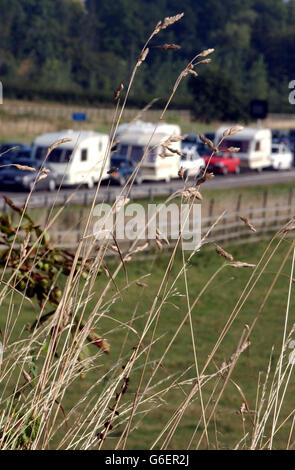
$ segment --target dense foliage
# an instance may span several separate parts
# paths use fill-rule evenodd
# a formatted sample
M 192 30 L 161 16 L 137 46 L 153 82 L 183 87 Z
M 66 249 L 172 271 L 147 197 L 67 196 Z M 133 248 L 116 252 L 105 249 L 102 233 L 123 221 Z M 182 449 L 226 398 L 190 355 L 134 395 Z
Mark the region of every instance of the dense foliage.
M 173 104 L 183 107 L 194 105 L 199 118 L 224 117 L 227 111 L 231 117 L 238 112 L 247 113 L 249 100 L 253 98 L 269 98 L 270 110 L 278 112 L 293 112 L 293 107 L 288 102 L 288 83 L 295 78 L 295 0 L 210 0 L 184 0 L 180 3 L 175 0 L 119 0 L 112 2 L 105 0 L 0 0 L 1 14 L 0 43 L 0 77 L 7 95 L 31 98 L 35 97 L 68 101 L 108 102 L 112 99 L 113 91 L 121 80 L 126 83 L 139 51 L 159 19 L 184 11 L 184 18 L 168 30 L 155 37 L 150 46 L 158 46 L 164 43 L 177 43 L 182 49 L 175 51 L 164 51 L 157 47 L 152 47 L 146 61 L 141 68 L 131 95 L 131 104 L 142 105 L 155 96 L 166 98 L 178 73 L 196 52 L 209 47 L 215 47 L 214 63 L 204 70 L 200 83 L 194 79 L 181 85 Z M 228 112 L 223 104 L 224 94 L 231 98 Z M 216 104 L 216 114 L 212 115 L 212 104 Z

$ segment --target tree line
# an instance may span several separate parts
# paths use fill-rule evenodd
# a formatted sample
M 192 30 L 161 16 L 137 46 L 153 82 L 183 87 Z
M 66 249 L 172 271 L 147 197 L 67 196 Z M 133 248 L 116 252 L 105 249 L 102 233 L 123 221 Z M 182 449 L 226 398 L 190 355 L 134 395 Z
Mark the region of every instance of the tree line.
M 192 77 L 181 84 L 174 101 L 174 107 L 193 108 L 197 117 L 205 120 L 247 117 L 249 113 L 249 103 L 251 99 L 268 99 L 271 112 L 291 112 L 295 110 L 288 102 L 288 83 L 295 78 L 295 0 L 205 0 L 182 0 L 181 4 L 175 0 L 117 0 L 113 2 L 101 0 L 0 0 L 1 16 L 0 39 L 0 79 L 3 84 L 5 96 L 32 99 L 40 99 L 87 103 L 111 103 L 114 91 L 120 82 L 127 83 L 141 48 L 159 20 L 183 11 L 183 19 L 158 35 L 152 40 L 149 54 L 138 72 L 129 103 L 135 106 L 143 106 L 154 97 L 159 97 L 158 105 L 167 99 L 177 75 L 197 52 L 207 48 L 216 48 L 211 63 L 200 69 L 198 78 Z M 178 50 L 162 50 L 159 46 L 165 43 L 180 45 Z

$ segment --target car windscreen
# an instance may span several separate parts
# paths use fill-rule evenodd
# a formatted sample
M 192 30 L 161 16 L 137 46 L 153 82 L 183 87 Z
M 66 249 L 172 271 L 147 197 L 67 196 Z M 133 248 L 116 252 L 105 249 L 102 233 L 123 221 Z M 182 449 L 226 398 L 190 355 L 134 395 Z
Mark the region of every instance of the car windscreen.
M 67 163 L 70 161 L 72 153 L 72 149 L 69 149 L 57 148 L 53 150 L 52 150 L 48 157 L 46 161 L 48 162 L 55 163 Z M 48 149 L 47 147 L 37 147 L 35 155 L 36 160 L 44 160 L 46 156 Z
M 199 141 L 197 136 L 193 135 L 189 135 L 181 142 L 184 144 L 195 144 Z

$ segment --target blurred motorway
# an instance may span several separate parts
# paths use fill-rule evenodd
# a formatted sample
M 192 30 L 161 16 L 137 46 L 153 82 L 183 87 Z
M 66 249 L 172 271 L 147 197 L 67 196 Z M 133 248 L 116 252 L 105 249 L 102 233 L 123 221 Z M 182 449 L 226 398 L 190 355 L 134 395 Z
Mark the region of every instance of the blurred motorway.
M 295 182 L 295 168 L 287 171 L 282 171 L 266 170 L 261 173 L 251 171 L 235 175 L 218 175 L 213 179 L 208 181 L 202 186 L 202 190 L 211 189 L 226 189 L 238 187 L 261 185 L 268 185 L 291 182 Z M 46 191 L 35 191 L 32 195 L 29 204 L 30 207 L 49 207 L 55 200 L 55 205 L 62 205 L 66 203 L 68 198 L 71 196 L 69 203 L 81 204 L 86 205 L 92 202 L 95 193 L 95 189 L 81 188 L 63 188 L 58 192 L 51 193 Z M 184 187 L 182 180 L 176 180 L 169 183 L 163 182 L 145 182 L 138 186 L 134 185 L 131 190 L 130 199 L 151 199 L 158 196 L 166 196 Z M 108 202 L 113 201 L 122 190 L 121 186 L 111 185 L 104 182 L 99 190 L 97 201 L 99 202 L 103 201 Z M 6 195 L 17 204 L 24 204 L 28 193 L 7 187 L 6 188 L 0 187 L 0 195 Z M 189 180 L 186 186 L 192 186 L 195 181 Z M 0 208 L 2 207 L 0 202 Z

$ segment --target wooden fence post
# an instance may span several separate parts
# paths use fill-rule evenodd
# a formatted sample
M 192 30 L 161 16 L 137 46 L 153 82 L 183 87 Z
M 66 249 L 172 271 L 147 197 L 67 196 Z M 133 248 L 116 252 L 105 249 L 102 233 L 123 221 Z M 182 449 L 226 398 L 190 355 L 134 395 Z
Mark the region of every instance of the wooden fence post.
M 289 189 L 288 198 L 288 219 L 290 219 L 292 215 L 292 204 L 293 192 L 293 188 L 291 188 Z
M 208 216 L 211 217 L 213 216 L 214 206 L 214 201 L 215 203 L 214 199 L 211 199 L 209 205 L 209 211 Z
M 241 207 L 242 195 L 241 192 L 238 196 L 236 208 L 237 215 L 236 216 L 236 222 L 238 225 L 239 219 L 239 214 Z M 240 227 L 241 226 L 237 225 L 236 230 L 237 237 L 239 236 L 240 238 Z
M 262 215 L 263 213 L 263 220 L 262 227 L 265 227 L 266 212 L 265 211 L 267 204 L 268 194 L 268 190 L 265 190 L 263 194 L 263 210 L 264 208 Z

